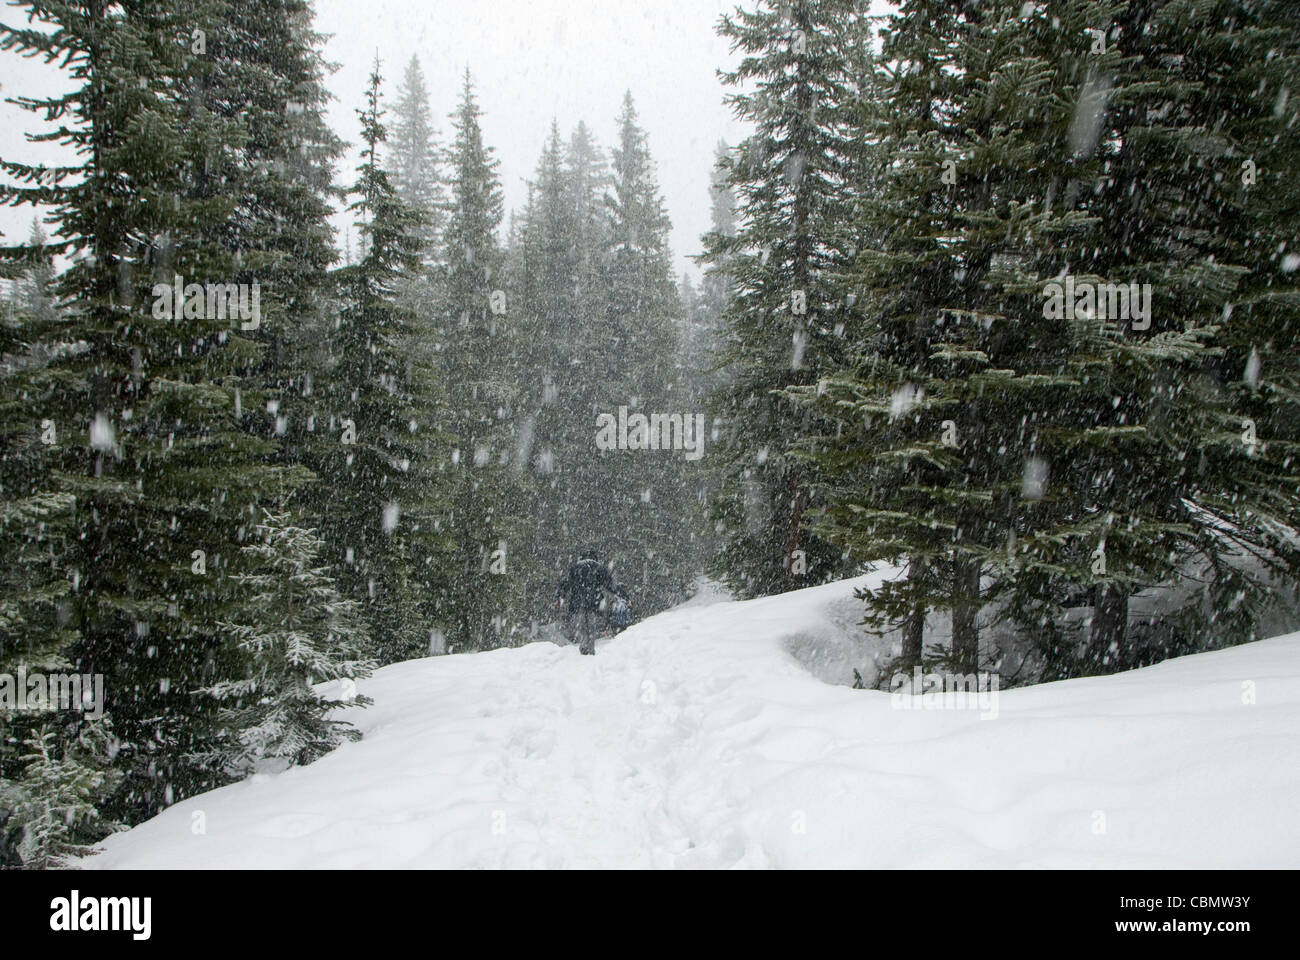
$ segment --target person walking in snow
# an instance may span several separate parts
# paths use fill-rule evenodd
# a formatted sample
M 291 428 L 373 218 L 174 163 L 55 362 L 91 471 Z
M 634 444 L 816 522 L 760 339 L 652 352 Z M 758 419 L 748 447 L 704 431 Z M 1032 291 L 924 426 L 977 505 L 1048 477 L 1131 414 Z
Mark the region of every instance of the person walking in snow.
M 581 553 L 579 559 L 570 566 L 567 574 L 557 588 L 556 605 L 566 607 L 565 634 L 570 642 L 578 642 L 581 655 L 595 655 L 594 645 L 596 630 L 596 619 L 606 592 L 613 593 L 613 582 L 610 572 L 597 558 L 597 550 L 588 548 Z

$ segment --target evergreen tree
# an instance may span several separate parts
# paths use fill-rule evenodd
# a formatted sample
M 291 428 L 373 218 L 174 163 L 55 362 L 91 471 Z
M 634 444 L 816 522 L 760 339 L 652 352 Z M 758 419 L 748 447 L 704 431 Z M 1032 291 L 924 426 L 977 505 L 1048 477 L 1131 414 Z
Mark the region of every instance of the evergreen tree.
M 401 200 L 380 163 L 379 151 L 386 138 L 380 95 L 379 65 L 376 61 L 360 116 L 364 149 L 357 180 L 350 191 L 358 231 L 365 241 L 365 253 L 358 263 L 338 271 L 342 307 L 332 345 L 333 362 L 324 391 L 332 414 L 330 430 L 337 442 L 318 444 L 316 472 L 331 482 L 320 525 L 328 559 L 344 596 L 362 604 L 379 660 L 389 662 L 419 655 L 428 646 L 427 608 L 422 613 L 417 565 L 431 556 L 437 500 L 435 471 L 441 437 L 436 423 L 441 409 L 427 344 L 418 343 L 415 314 L 396 299 L 400 284 L 419 270 L 419 215 Z
M 1207 470 L 1232 482 L 1227 496 L 1202 496 L 1199 504 L 1244 530 L 1253 548 L 1233 544 L 1229 570 L 1218 564 L 1208 619 L 1197 631 L 1213 641 L 1226 636 L 1230 642 L 1259 636 L 1264 614 L 1273 612 L 1300 568 L 1291 531 L 1300 527 L 1296 445 L 1300 440 L 1300 336 L 1295 309 L 1297 259 L 1287 254 L 1300 210 L 1300 186 L 1286 171 L 1298 148 L 1297 106 L 1290 94 L 1300 76 L 1300 35 L 1287 4 L 1273 2 L 1216 7 L 1215 32 L 1196 45 L 1211 54 L 1183 66 L 1205 94 L 1201 116 L 1229 120 L 1223 163 L 1229 173 L 1219 180 L 1219 162 L 1200 172 L 1200 197 L 1211 202 L 1212 233 L 1231 237 L 1231 250 L 1216 254 L 1249 269 L 1224 312 L 1219 339 L 1225 353 L 1215 362 L 1214 377 L 1228 393 L 1231 417 L 1206 454 Z M 1244 550 L 1266 557 L 1251 582 L 1232 582 Z M 1197 23 L 1194 6 L 1174 5 L 1161 29 L 1189 28 Z M 1255 428 L 1255 445 L 1247 443 L 1249 428 Z
M 600 375 L 591 365 L 597 361 L 593 348 L 592 305 L 586 298 L 593 290 L 582 283 L 583 251 L 579 233 L 580 223 L 592 229 L 592 192 L 571 178 L 557 125 L 553 122 L 523 214 L 511 294 L 518 311 L 515 361 L 526 374 L 521 410 L 526 428 L 528 462 L 516 465 L 528 470 L 530 496 L 525 511 L 532 521 L 525 549 L 536 559 L 544 578 L 528 586 L 529 606 L 545 608 L 571 557 L 572 550 L 590 534 L 589 513 L 597 507 L 598 489 L 593 486 L 589 382 Z M 577 163 L 584 166 L 594 163 L 589 152 L 577 154 Z M 574 144 L 582 152 L 595 145 L 587 141 Z
M 1026 202 L 1025 197 L 1052 196 L 1052 179 L 1080 177 L 1083 166 L 1066 147 L 1070 101 L 1048 91 L 1083 85 L 1076 54 L 1058 47 L 1043 51 L 1035 19 L 994 10 L 918 2 L 901 8 L 886 34 L 876 98 L 862 105 L 857 225 L 861 247 L 847 284 L 854 307 L 846 338 L 857 353 L 849 370 L 797 391 L 833 425 L 809 448 L 832 482 L 818 528 L 864 560 L 907 561 L 907 578 L 886 584 L 870 598 L 873 623 L 901 627 L 904 664 L 921 659 L 927 611 L 948 610 L 952 619 L 952 661 L 959 670 L 976 670 L 979 660 L 978 614 L 987 599 L 985 579 L 998 572 L 1049 597 L 1041 545 L 1070 539 L 1062 527 L 1080 519 L 1060 511 L 1049 524 L 1042 487 L 1051 444 L 1079 436 L 1063 419 L 1077 367 L 1089 361 L 1097 342 L 1079 327 L 1073 340 L 1042 316 L 1040 290 L 1057 266 L 1045 252 L 1083 222 L 1079 212 Z
M 241 211 L 248 209 L 252 118 L 211 109 L 208 94 L 235 73 L 236 54 L 210 52 L 199 39 L 221 36 L 228 10 L 215 4 L 171 5 L 153 2 L 107 7 L 99 3 L 37 4 L 26 9 L 58 29 L 4 28 L 2 47 L 59 62 L 69 73 L 74 89 L 50 98 L 18 98 L 22 106 L 61 121 L 36 139 L 57 142 L 77 152 L 77 165 L 50 169 L 7 160 L 6 200 L 49 206 L 59 241 L 47 248 L 71 259 L 57 286 L 69 319 L 57 342 L 77 345 L 53 353 L 43 395 L 27 415 L 54 423 L 60 441 L 50 451 L 49 477 L 75 504 L 61 567 L 72 584 L 68 624 L 80 633 L 71 661 L 79 672 L 105 674 L 122 781 L 109 812 L 128 820 L 149 815 L 176 798 L 225 782 L 226 774 L 204 764 L 208 746 L 222 734 L 213 702 L 194 692 L 238 668 L 241 654 L 225 645 L 213 626 L 230 606 L 243 538 L 267 487 L 291 490 L 308 478 L 305 471 L 279 463 L 269 421 L 258 421 L 259 316 L 233 316 L 208 304 L 204 283 L 228 284 L 244 279 Z M 177 305 L 172 286 L 179 276 L 184 303 Z
M 718 244 L 724 245 L 736 234 L 736 197 L 729 181 L 729 163 L 730 151 L 725 141 L 719 141 L 715 149 L 714 164 L 710 181 L 710 203 L 711 223 L 710 234 L 716 235 Z M 719 254 L 711 269 L 707 270 L 701 284 L 701 294 L 708 316 L 715 321 L 720 321 L 727 307 L 731 293 L 731 285 L 728 274 L 726 254 Z
M 33 731 L 23 743 L 21 780 L 0 780 L 0 822 L 0 855 L 10 849 L 11 863 L 0 857 L 0 866 L 20 866 L 30 869 L 67 869 L 76 859 L 95 852 L 94 844 L 119 826 L 101 816 L 98 807 L 119 776 L 109 768 L 110 738 L 103 721 L 73 725 L 75 734 L 51 724 Z
M 844 570 L 839 550 L 805 532 L 805 512 L 816 503 L 816 483 L 809 466 L 790 455 L 801 439 L 818 431 L 808 411 L 777 395 L 784 388 L 814 383 L 837 355 L 841 307 L 833 278 L 847 260 L 849 205 L 848 184 L 852 150 L 848 115 L 857 80 L 855 68 L 864 40 L 860 4 L 854 0 L 798 0 L 785 6 L 766 2 L 721 18 L 717 30 L 744 56 L 735 70 L 721 74 L 724 83 L 743 90 L 727 96 L 735 114 L 756 129 L 726 164 L 729 184 L 737 193 L 739 226 L 734 236 L 714 232 L 708 239 L 704 261 L 724 269 L 733 290 L 728 311 L 727 388 L 714 407 L 725 426 L 711 456 L 718 459 L 722 488 L 714 513 L 724 543 L 711 571 L 743 597 L 797 588 L 831 578 Z
M 683 278 L 683 303 L 686 310 L 686 329 L 682 342 L 683 361 L 690 410 L 703 412 L 724 395 L 727 385 L 725 370 L 727 327 L 724 318 L 732 292 L 728 254 L 717 252 L 711 266 L 705 271 L 697 292 L 686 293 L 687 278 Z M 720 498 L 726 468 L 717 457 L 708 457 L 693 479 L 692 529 L 697 531 L 698 561 L 692 565 L 698 569 L 705 569 L 724 547 L 711 516 L 715 502 Z M 707 244 L 714 243 L 721 247 L 731 242 L 736 230 L 736 199 L 729 182 L 729 147 L 720 141 L 715 150 L 710 189 L 711 230 L 702 239 Z
M 328 348 L 335 318 L 337 288 L 329 269 L 337 259 L 329 218 L 341 193 L 333 184 L 334 165 L 343 150 L 340 139 L 327 127 L 324 111 L 331 97 L 323 84 L 328 68 L 319 51 L 324 39 L 312 29 L 311 9 L 306 0 L 253 0 L 227 8 L 222 29 L 206 37 L 206 53 L 214 73 L 200 91 L 204 109 L 237 119 L 249 130 L 241 163 L 224 170 L 224 185 L 239 182 L 244 195 L 236 216 L 220 224 L 220 241 L 234 252 L 242 268 L 237 279 L 260 282 L 264 315 L 258 328 L 243 335 L 264 345 L 255 371 L 264 395 L 241 396 L 245 408 L 267 410 L 258 426 L 278 442 L 278 458 L 283 464 L 303 466 L 313 461 L 307 448 L 320 441 L 315 424 L 328 420 L 328 412 L 318 408 L 315 386 L 323 381 L 329 363 Z M 300 489 L 297 502 L 306 514 L 319 517 L 321 485 Z
M 452 651 L 492 648 L 508 641 L 521 624 L 520 592 L 527 579 L 524 525 L 517 512 L 522 500 L 523 477 L 517 468 L 527 437 L 515 433 L 516 410 L 520 400 L 520 384 L 510 362 L 517 348 L 514 308 L 504 297 L 505 279 L 497 234 L 502 218 L 503 200 L 493 151 L 483 143 L 478 107 L 467 70 L 458 108 L 451 119 L 455 134 L 447 161 L 451 207 L 444 241 L 443 296 L 438 343 L 447 395 L 446 431 L 455 444 L 445 475 L 450 497 L 443 529 L 451 545 L 445 568 L 446 586 L 437 596 L 440 623 Z
M 370 642 L 357 602 L 341 597 L 326 569 L 317 564 L 323 543 L 314 531 L 295 526 L 289 513 L 265 511 L 254 542 L 243 546 L 253 572 L 236 577 L 243 591 L 239 604 L 220 628 L 241 649 L 248 653 L 245 677 L 224 680 L 203 691 L 223 705 L 223 720 L 231 734 L 221 746 L 217 761 L 237 772 L 249 771 L 258 760 L 281 759 L 291 764 L 307 764 L 333 749 L 343 739 L 359 740 L 360 734 L 341 721 L 328 718 L 335 705 L 323 699 L 313 685 L 330 680 L 352 680 L 368 676 L 372 665 L 368 657 Z M 365 706 L 370 700 L 355 696 L 350 705 Z
M 405 71 L 395 104 L 390 158 L 388 164 L 393 173 L 393 184 L 399 198 L 421 217 L 422 222 L 415 232 L 420 239 L 422 256 L 427 264 L 431 264 L 436 256 L 436 245 L 446 217 L 446 201 L 442 181 L 440 154 L 429 104 L 429 95 L 418 57 L 413 55 Z
M 596 342 L 609 358 L 604 378 L 593 385 L 589 410 L 613 416 L 625 404 L 629 415 L 681 414 L 684 419 L 690 413 L 680 351 L 682 319 L 668 242 L 671 226 L 657 180 L 655 164 L 629 92 L 618 119 L 618 145 L 611 150 L 612 182 L 606 195 L 609 223 L 603 278 L 605 314 Z M 688 497 L 688 478 L 700 463 L 687 461 L 682 450 L 633 449 L 630 429 L 629 450 L 601 451 L 597 460 L 602 478 L 598 487 L 611 500 L 596 542 L 609 542 L 617 579 L 624 580 L 644 611 L 656 611 L 683 600 L 693 575 L 688 513 L 679 507 Z
M 0 674 L 21 685 L 24 677 L 68 670 L 79 635 L 70 615 L 71 580 L 65 565 L 74 509 L 73 496 L 59 490 L 49 474 L 49 442 L 58 439 L 50 421 L 37 429 L 27 420 L 30 405 L 48 391 L 50 341 L 22 342 L 49 328 L 25 312 L 4 328 L 0 361 L 0 505 Z M 0 867 L 45 867 L 66 865 L 67 858 L 80 855 L 113 828 L 112 822 L 99 816 L 97 808 L 116 785 L 117 777 L 107 771 L 109 740 L 106 721 L 58 721 L 52 713 L 0 710 Z M 32 296 L 39 275 L 29 275 L 23 302 L 38 312 L 48 300 Z
M 606 246 L 609 224 L 603 199 L 610 185 L 608 160 L 585 123 L 580 121 L 570 137 L 565 160 L 566 180 L 573 212 L 579 268 L 580 300 L 595 302 L 601 261 Z
M 1149 6 L 1130 4 L 1119 11 L 1108 39 L 1130 65 L 1116 80 L 1095 146 L 1107 167 L 1094 194 L 1083 201 L 1106 229 L 1078 254 L 1086 271 L 1150 281 L 1154 292 L 1150 330 L 1120 351 L 1115 373 L 1124 401 L 1107 412 L 1132 438 L 1075 459 L 1104 509 L 1106 569 L 1094 586 L 1094 624 L 1079 668 L 1093 672 L 1134 666 L 1180 652 L 1259 638 L 1259 619 L 1277 600 L 1279 583 L 1296 576 L 1296 492 L 1294 411 L 1281 385 L 1295 377 L 1295 356 L 1278 306 L 1295 295 L 1294 281 L 1280 269 L 1281 250 L 1295 207 L 1295 189 L 1270 174 L 1257 191 L 1243 171 L 1246 156 L 1268 160 L 1296 144 L 1281 89 L 1296 77 L 1299 32 L 1284 5 L 1217 3 L 1208 8 L 1179 1 Z M 1140 625 L 1130 611 L 1130 598 L 1150 585 L 1174 586 L 1184 597 L 1157 625 Z M 1278 379 L 1261 390 L 1251 364 Z M 1190 58 L 1176 35 L 1197 37 Z M 1181 346 L 1191 336 L 1199 341 L 1196 351 Z
M 1200 160 L 1210 115 L 1169 108 L 1183 56 L 1145 53 L 1151 35 L 1134 7 L 1107 46 L 1088 31 L 1122 11 L 1115 4 L 1063 3 L 1051 16 L 1017 7 L 953 7 L 921 2 L 903 5 L 887 36 L 879 107 L 866 107 L 864 185 L 857 223 L 865 231 L 850 281 L 856 302 L 847 337 L 858 353 L 850 368 L 796 393 L 833 425 L 808 451 L 833 481 L 819 529 L 864 559 L 908 560 L 908 577 L 870 597 L 876 621 L 902 626 L 904 660 L 920 659 L 926 610 L 947 609 L 953 617 L 953 660 L 967 671 L 978 665 L 978 617 L 1009 620 L 1038 648 L 1038 668 L 1049 677 L 1132 665 L 1186 649 L 1188 624 L 1200 623 L 1228 586 L 1258 598 L 1262 586 L 1239 562 L 1243 543 L 1263 549 L 1278 569 L 1278 541 L 1259 538 L 1261 528 L 1287 525 L 1287 483 L 1261 459 L 1255 465 L 1255 491 L 1269 470 L 1279 498 L 1268 504 L 1205 464 L 1216 449 L 1248 468 L 1249 451 L 1223 443 L 1229 396 L 1207 379 L 1227 302 L 1242 273 L 1210 225 L 1218 218 L 1205 198 L 1219 176 Z M 1069 284 L 1150 282 L 1150 318 L 1106 316 L 1099 297 L 1053 309 L 1047 291 L 1068 277 Z M 1128 597 L 1155 586 L 1175 608 L 1145 650 L 1129 636 Z M 1080 590 L 1092 595 L 1091 627 L 1083 636 L 1066 628 L 1066 605 L 1077 605 Z M 1217 584 L 1208 594 L 1185 585 L 1195 569 L 1209 567 Z
M 34 219 L 27 247 L 30 252 L 27 265 L 14 282 L 15 308 L 27 318 L 27 324 L 48 324 L 57 319 L 57 309 L 55 289 L 55 273 L 53 261 L 46 249 L 47 236 L 38 220 Z

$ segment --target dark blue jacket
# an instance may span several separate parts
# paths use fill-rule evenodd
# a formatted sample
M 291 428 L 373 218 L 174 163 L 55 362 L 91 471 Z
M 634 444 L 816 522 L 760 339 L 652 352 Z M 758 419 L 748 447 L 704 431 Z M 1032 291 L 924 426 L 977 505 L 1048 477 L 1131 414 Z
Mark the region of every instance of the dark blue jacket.
M 557 597 L 566 601 L 570 612 L 585 610 L 590 611 L 598 610 L 604 591 L 613 589 L 612 577 L 608 569 L 596 559 L 585 558 L 576 562 L 569 568 L 567 576 L 561 582 L 557 590 Z

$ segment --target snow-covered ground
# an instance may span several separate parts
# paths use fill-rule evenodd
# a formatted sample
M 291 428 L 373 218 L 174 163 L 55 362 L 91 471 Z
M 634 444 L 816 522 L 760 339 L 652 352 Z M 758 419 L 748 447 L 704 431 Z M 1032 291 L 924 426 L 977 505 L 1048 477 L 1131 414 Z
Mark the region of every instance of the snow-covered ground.
M 854 690 L 817 678 L 838 673 L 858 631 L 852 591 L 862 578 L 755 601 L 732 602 L 704 596 L 601 642 L 593 659 L 549 643 L 473 655 L 430 658 L 387 667 L 359 686 L 376 704 L 349 715 L 366 735 L 307 767 L 257 777 L 177 804 L 153 820 L 109 839 L 87 867 L 954 867 L 1293 867 L 1300 865 L 1300 634 L 1168 662 L 1135 672 L 1000 692 L 992 711 L 900 709 L 888 692 Z

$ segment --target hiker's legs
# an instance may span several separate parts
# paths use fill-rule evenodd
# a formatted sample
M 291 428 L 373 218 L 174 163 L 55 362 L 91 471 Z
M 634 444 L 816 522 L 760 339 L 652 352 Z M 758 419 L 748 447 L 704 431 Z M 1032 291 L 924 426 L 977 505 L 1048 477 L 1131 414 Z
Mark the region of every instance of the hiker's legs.
M 579 613 L 580 623 L 579 631 L 580 643 L 580 653 L 594 655 L 595 613 L 586 609 Z

